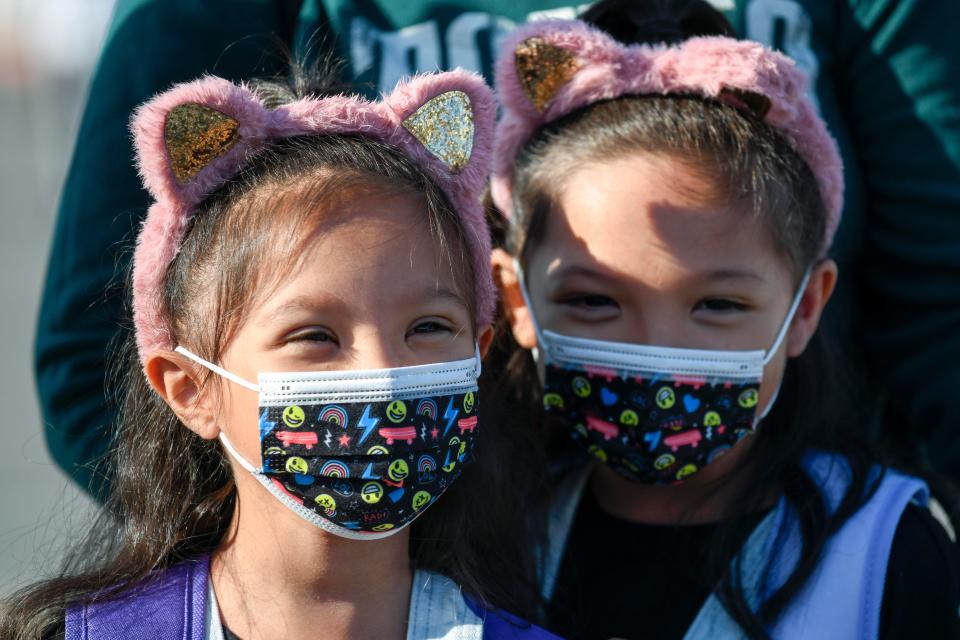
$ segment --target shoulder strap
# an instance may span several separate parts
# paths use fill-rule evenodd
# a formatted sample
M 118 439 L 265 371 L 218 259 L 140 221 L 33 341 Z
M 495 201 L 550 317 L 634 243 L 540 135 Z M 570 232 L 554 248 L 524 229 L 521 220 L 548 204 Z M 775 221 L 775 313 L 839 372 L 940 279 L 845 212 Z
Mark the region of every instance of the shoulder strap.
M 568 535 L 573 523 L 586 484 L 594 467 L 591 463 L 573 471 L 561 481 L 550 507 L 548 518 L 547 543 L 546 548 L 540 551 L 539 566 L 542 595 L 547 602 L 552 598 L 565 549 Z
M 205 556 L 197 560 L 183 562 L 156 573 L 144 583 L 111 600 L 99 601 L 68 608 L 65 621 L 65 640 L 123 640 L 135 637 L 139 640 L 204 640 L 209 558 Z
M 411 593 L 407 636 L 407 640 L 483 640 L 483 620 L 467 605 L 459 586 L 449 578 L 440 574 L 419 569 L 415 571 Z
M 894 535 L 904 509 L 912 502 L 927 505 L 928 489 L 921 480 L 886 469 L 875 494 L 828 540 L 818 565 L 771 630 L 772 637 L 786 640 L 805 638 L 875 640 L 878 636 L 887 565 Z M 751 535 L 740 554 L 741 576 L 749 605 L 755 609 L 762 598 L 784 583 L 797 562 L 802 537 L 794 516 L 782 499 Z M 708 640 L 746 637 L 715 596 L 711 594 L 686 635 L 685 640 Z M 849 468 L 841 457 L 829 454 L 815 454 L 806 462 L 808 472 L 821 488 L 831 508 L 835 508 L 849 483 Z
M 483 640 L 562 640 L 560 637 L 509 613 L 499 610 L 495 611 L 486 609 L 472 598 L 465 596 L 465 600 L 473 612 L 483 620 Z

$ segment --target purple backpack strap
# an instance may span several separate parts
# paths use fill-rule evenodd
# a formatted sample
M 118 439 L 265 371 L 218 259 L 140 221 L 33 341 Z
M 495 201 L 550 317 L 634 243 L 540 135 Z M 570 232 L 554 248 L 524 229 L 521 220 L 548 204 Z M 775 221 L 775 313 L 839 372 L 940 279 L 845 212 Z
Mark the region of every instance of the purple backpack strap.
M 560 637 L 526 621 L 504 611 L 492 611 L 486 609 L 472 598 L 464 595 L 464 600 L 472 611 L 483 620 L 483 640 L 562 640 Z
M 144 583 L 122 594 L 116 598 L 68 608 L 65 621 L 65 640 L 121 640 L 133 638 L 140 640 L 204 640 L 209 558 L 205 556 L 199 559 L 180 563 L 156 573 Z

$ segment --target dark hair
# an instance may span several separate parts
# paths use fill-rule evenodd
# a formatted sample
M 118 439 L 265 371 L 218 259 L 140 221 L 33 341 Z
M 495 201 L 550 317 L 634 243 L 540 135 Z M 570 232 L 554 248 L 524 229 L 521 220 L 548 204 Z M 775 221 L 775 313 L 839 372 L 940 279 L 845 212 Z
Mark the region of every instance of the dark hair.
M 811 575 L 830 536 L 867 501 L 880 481 L 869 472 L 879 458 L 863 437 L 863 419 L 855 409 L 862 404 L 857 387 L 823 331 L 817 331 L 803 355 L 788 362 L 779 398 L 758 432 L 748 457 L 735 474 L 738 480 L 748 479 L 706 553 L 705 587 L 713 588 L 726 609 L 751 638 L 762 638 Z M 700 174 L 713 188 L 710 196 L 763 223 L 777 247 L 788 260 L 797 284 L 805 270 L 819 260 L 827 213 L 812 171 L 783 137 L 753 113 L 715 101 L 687 96 L 630 96 L 598 102 L 541 127 L 517 155 L 513 180 L 513 217 L 509 224 L 496 212 L 489 213 L 495 246 L 503 246 L 523 263 L 544 236 L 563 179 L 591 160 L 607 160 L 638 152 L 671 159 Z M 803 537 L 799 561 L 785 583 L 755 610 L 749 606 L 735 560 L 755 521 L 748 516 L 765 507 L 770 487 L 777 487 L 796 514 Z M 698 35 L 733 35 L 733 30 L 720 13 L 701 0 L 664 0 L 641 3 L 618 0 L 597 3 L 582 18 L 626 43 L 676 42 Z M 532 426 L 555 462 L 577 454 L 563 428 L 543 415 L 539 384 L 530 354 L 519 348 L 502 318 L 492 357 L 488 357 L 486 373 L 499 381 L 507 402 L 501 404 L 502 420 L 515 417 L 516 430 Z M 824 494 L 804 469 L 803 457 L 812 450 L 834 451 L 850 462 L 851 482 L 837 509 L 830 511 Z
M 177 341 L 216 362 L 249 308 L 249 292 L 263 289 L 264 279 L 278 277 L 292 266 L 292 249 L 310 237 L 308 223 L 319 214 L 329 215 L 344 193 L 411 194 L 423 199 L 430 229 L 445 261 L 467 293 L 474 281 L 461 222 L 441 190 L 401 152 L 387 144 L 356 136 L 329 135 L 289 138 L 273 144 L 198 206 L 179 253 L 167 270 L 164 295 Z M 186 428 L 146 381 L 132 334 L 116 355 L 115 384 L 123 393 L 111 455 L 112 489 L 101 512 L 82 543 L 73 550 L 58 577 L 21 590 L 7 601 L 8 610 L 0 624 L 0 637 L 31 638 L 61 634 L 65 608 L 72 604 L 113 598 L 147 579 L 153 571 L 214 551 L 232 518 L 236 487 L 220 444 L 204 440 Z M 410 553 L 415 566 L 447 575 L 485 605 L 510 609 L 522 615 L 536 590 L 524 535 L 526 521 L 517 503 L 508 498 L 524 466 L 516 463 L 524 447 L 523 435 L 488 425 L 474 452 L 478 463 L 466 466 L 459 481 L 412 525 Z M 303 87 L 316 85 L 297 80 L 286 87 L 260 82 L 254 87 L 279 103 L 304 95 Z

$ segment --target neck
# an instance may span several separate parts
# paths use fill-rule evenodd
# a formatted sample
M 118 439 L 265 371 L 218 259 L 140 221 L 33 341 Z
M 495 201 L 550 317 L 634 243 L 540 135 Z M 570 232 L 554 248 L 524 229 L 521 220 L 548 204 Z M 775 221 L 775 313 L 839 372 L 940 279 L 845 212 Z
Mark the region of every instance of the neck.
M 687 525 L 719 522 L 737 512 L 737 499 L 750 480 L 746 462 L 753 438 L 744 438 L 725 455 L 681 483 L 669 485 L 647 485 L 628 480 L 604 465 L 599 465 L 592 476 L 589 488 L 602 509 L 614 517 L 633 522 L 651 524 L 672 524 Z M 777 493 L 771 492 L 761 507 L 775 503 Z
M 369 637 L 404 638 L 412 579 L 408 548 L 409 536 L 407 529 L 385 539 L 370 541 L 344 539 L 328 533 L 305 521 L 281 504 L 251 477 L 246 474 L 238 477 L 238 499 L 230 527 L 211 559 L 211 575 L 222 620 L 233 631 L 247 640 L 274 637 L 315 637 L 319 628 L 325 637 L 358 638 Z

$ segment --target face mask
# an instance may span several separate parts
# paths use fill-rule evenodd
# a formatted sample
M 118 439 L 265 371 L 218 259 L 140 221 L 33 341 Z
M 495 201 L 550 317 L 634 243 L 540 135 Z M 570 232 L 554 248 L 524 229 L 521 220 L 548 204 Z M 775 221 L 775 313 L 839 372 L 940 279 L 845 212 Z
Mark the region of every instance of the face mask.
M 683 480 L 714 461 L 755 428 L 772 407 L 780 388 L 758 415 L 759 391 L 764 367 L 773 358 L 786 335 L 810 276 L 806 273 L 783 324 L 769 350 L 729 351 L 673 348 L 570 337 L 541 329 L 534 319 L 539 349 L 533 356 L 544 364 L 544 412 L 557 417 L 571 431 L 573 438 L 587 450 L 625 478 L 645 484 L 668 484 Z M 532 316 L 533 309 L 517 265 L 523 297 Z
M 219 437 L 227 451 L 277 499 L 306 520 L 327 531 L 351 539 L 378 539 L 394 534 L 423 512 L 460 476 L 462 464 L 470 460 L 477 429 L 477 379 L 480 373 L 479 352 L 467 360 L 388 369 L 276 373 L 259 373 L 257 386 L 179 347 L 175 350 L 234 383 L 259 393 L 259 424 L 262 466 L 256 467 L 239 454 L 222 431 Z

